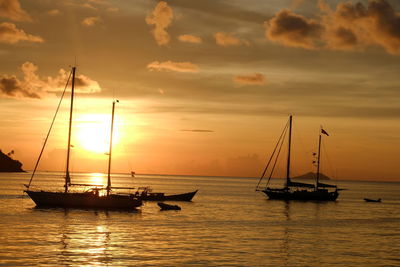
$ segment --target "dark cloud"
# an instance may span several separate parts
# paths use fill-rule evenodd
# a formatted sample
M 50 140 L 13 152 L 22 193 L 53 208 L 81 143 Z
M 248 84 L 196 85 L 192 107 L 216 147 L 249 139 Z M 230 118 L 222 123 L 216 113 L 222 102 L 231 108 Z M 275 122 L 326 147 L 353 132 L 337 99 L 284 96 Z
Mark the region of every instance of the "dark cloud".
M 18 97 L 37 98 L 41 98 L 39 94 L 34 92 L 30 92 L 29 90 L 25 88 L 22 82 L 17 79 L 17 77 L 4 75 L 5 76 L 0 76 L 0 95 L 5 95 L 9 97 Z
M 48 93 L 55 92 L 63 90 L 67 81 L 68 73 L 61 68 L 57 76 L 53 77 L 40 78 L 36 73 L 39 67 L 30 62 L 26 62 L 20 67 L 24 75 L 23 79 L 19 79 L 14 75 L 0 75 L 0 96 L 23 98 L 41 98 Z M 79 93 L 96 93 L 101 91 L 99 84 L 84 75 L 77 75 L 75 80 L 76 90 Z
M 332 10 L 324 1 L 320 1 L 320 8 L 322 15 L 315 19 L 307 18 L 288 10 L 281 10 L 271 19 L 265 22 L 267 39 L 288 46 L 310 49 L 354 50 L 373 45 L 377 45 L 381 46 L 388 52 L 392 54 L 400 54 L 400 16 L 386 0 L 371 0 L 366 6 L 360 2 L 354 4 L 351 2 L 340 3 L 336 6 L 336 10 Z
M 279 42 L 287 46 L 297 47 L 301 47 L 309 49 L 314 49 L 318 46 L 318 42 L 321 38 L 324 28 L 320 23 L 313 19 L 308 19 L 301 15 L 296 14 L 289 10 L 282 10 L 277 13 L 275 17 L 271 19 L 264 24 L 267 28 L 266 35 L 268 39 L 274 41 Z

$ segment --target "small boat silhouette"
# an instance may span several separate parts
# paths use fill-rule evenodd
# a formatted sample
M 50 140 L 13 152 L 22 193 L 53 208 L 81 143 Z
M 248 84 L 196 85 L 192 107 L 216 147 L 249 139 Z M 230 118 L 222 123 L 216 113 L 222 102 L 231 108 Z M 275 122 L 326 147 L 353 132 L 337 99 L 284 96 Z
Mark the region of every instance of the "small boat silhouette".
M 363 199 L 367 202 L 381 202 L 381 198 L 377 199 L 373 199 L 365 198 Z
M 172 205 L 161 202 L 156 203 L 158 204 L 158 205 L 161 209 L 162 210 L 181 210 L 181 207 L 177 205 Z

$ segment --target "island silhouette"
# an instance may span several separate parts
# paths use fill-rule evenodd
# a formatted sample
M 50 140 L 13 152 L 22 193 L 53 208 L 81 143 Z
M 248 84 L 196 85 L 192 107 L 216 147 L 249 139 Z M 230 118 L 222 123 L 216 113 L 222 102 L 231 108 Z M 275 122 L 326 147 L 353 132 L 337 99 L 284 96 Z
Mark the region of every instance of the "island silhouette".
M 10 157 L 14 152 L 13 150 L 6 154 L 4 153 L 0 150 L 0 172 L 24 172 L 24 170 L 22 168 L 22 163 L 17 160 L 15 160 Z

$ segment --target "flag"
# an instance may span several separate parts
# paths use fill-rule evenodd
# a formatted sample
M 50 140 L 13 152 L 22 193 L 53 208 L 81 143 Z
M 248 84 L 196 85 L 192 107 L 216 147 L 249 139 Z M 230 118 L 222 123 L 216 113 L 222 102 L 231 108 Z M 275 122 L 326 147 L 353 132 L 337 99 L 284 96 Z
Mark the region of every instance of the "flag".
M 326 135 L 329 136 L 329 135 L 325 130 L 321 128 L 321 133 Z

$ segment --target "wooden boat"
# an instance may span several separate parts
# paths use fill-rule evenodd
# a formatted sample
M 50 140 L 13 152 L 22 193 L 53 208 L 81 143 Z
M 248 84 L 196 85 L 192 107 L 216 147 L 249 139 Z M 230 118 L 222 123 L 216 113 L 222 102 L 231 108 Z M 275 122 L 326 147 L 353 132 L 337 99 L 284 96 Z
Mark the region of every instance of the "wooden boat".
M 319 181 L 320 157 L 320 153 L 322 134 L 329 134 L 321 128 L 319 134 L 318 158 L 316 162 L 317 164 L 317 172 L 315 184 L 311 184 L 292 181 L 290 177 L 291 145 L 292 123 L 292 117 L 290 114 L 289 120 L 284 129 L 273 152 L 269 161 L 256 187 L 256 191 L 261 191 L 267 195 L 269 199 L 288 200 L 315 201 L 335 201 L 339 195 L 339 190 L 336 185 L 332 185 L 321 183 Z M 283 144 L 285 136 L 288 130 L 288 153 L 286 167 L 286 182 L 283 188 L 271 188 L 267 186 L 272 176 L 279 153 Z M 260 183 L 264 177 L 271 163 L 272 163 L 272 168 L 266 187 L 260 190 L 259 187 Z M 332 188 L 335 190 L 328 190 Z
M 70 78 L 72 74 L 71 97 L 68 139 L 67 155 L 66 162 L 65 182 L 63 192 L 54 191 L 34 190 L 30 189 L 32 181 L 52 128 L 58 109 L 57 109 L 38 159 L 30 180 L 24 191 L 35 203 L 39 207 L 51 207 L 74 208 L 97 209 L 134 209 L 142 205 L 142 200 L 130 194 L 113 193 L 112 189 L 131 189 L 133 188 L 112 187 L 111 182 L 111 177 L 110 173 L 111 169 L 111 164 L 113 129 L 115 104 L 119 100 L 113 101 L 112 108 L 111 130 L 110 139 L 108 169 L 108 181 L 106 187 L 86 184 L 75 184 L 71 183 L 71 178 L 69 170 L 69 162 L 70 158 L 72 123 L 73 107 L 74 93 L 75 75 L 76 67 L 72 67 Z M 89 190 L 76 192 L 70 192 L 70 186 L 92 187 Z M 60 101 L 59 108 L 67 87 L 66 85 Z M 70 79 L 68 77 L 67 86 Z
M 158 204 L 158 205 L 161 209 L 162 210 L 181 210 L 181 207 L 177 205 L 172 205 L 161 202 L 156 203 Z
M 364 201 L 369 202 L 381 202 L 381 198 L 377 199 L 374 199 L 364 198 Z
M 173 201 L 191 201 L 194 196 L 197 192 L 198 190 L 191 192 L 186 193 L 169 195 L 165 195 L 165 193 L 156 192 L 152 192 L 151 188 L 147 187 L 143 187 L 141 193 L 137 192 L 137 194 L 141 200 L 146 201 L 164 201 L 168 200 Z

